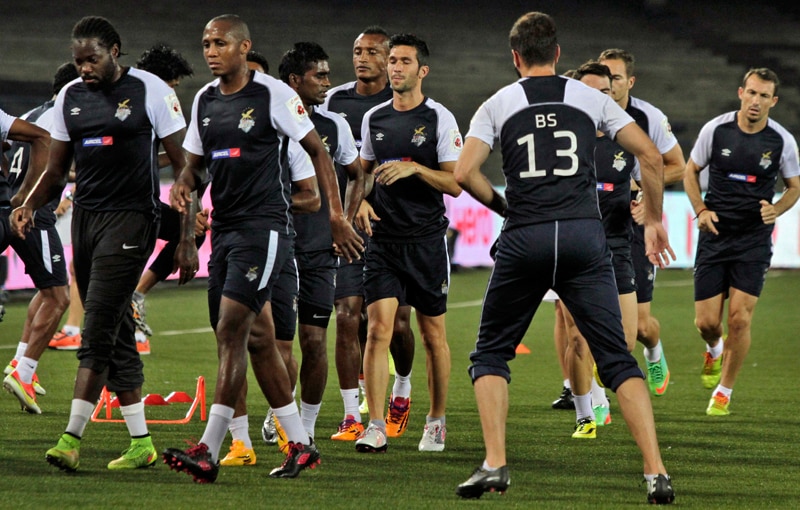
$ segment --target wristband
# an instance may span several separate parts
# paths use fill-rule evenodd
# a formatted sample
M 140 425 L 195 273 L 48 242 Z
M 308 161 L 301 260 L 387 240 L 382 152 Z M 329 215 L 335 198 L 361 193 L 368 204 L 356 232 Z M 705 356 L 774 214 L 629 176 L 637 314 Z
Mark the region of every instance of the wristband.
M 708 210 L 707 208 L 702 208 L 696 215 L 694 219 L 697 220 L 702 212 L 704 212 Z

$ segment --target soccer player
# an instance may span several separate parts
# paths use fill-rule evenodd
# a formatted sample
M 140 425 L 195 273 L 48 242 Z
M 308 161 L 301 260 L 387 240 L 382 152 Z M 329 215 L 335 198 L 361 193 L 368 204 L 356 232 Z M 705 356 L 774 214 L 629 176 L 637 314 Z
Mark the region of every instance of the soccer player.
M 216 335 L 220 360 L 217 383 L 206 429 L 199 443 L 185 451 L 173 447 L 164 451 L 164 459 L 173 469 L 187 471 L 199 482 L 214 482 L 218 473 L 218 454 L 230 422 L 246 374 L 248 339 L 252 323 L 270 299 L 271 288 L 280 269 L 293 256 L 292 231 L 286 147 L 289 138 L 299 142 L 308 153 L 330 208 L 330 222 L 335 246 L 349 259 L 360 257 L 361 240 L 343 214 L 332 163 L 299 98 L 287 85 L 265 74 L 252 71 L 247 67 L 246 56 L 251 47 L 249 28 L 237 15 L 221 15 L 210 20 L 204 28 L 202 40 L 204 58 L 216 79 L 201 89 L 195 96 L 190 127 L 184 145 L 187 152 L 187 162 L 171 191 L 171 204 L 183 214 L 187 213 L 191 192 L 197 188 L 202 170 L 208 168 L 212 193 L 212 255 L 209 264 L 209 306 L 211 323 Z M 296 477 L 302 469 L 319 463 L 319 451 L 303 429 L 291 391 L 288 375 L 273 341 L 251 356 L 259 382 L 289 438 L 289 451 L 283 465 L 269 473 L 271 477 Z M 192 278 L 197 269 L 197 249 L 185 228 L 177 251 L 182 282 Z
M 507 219 L 497 244 L 496 261 L 485 296 L 476 346 L 471 355 L 469 372 L 474 385 L 486 451 L 485 461 L 455 492 L 463 498 L 476 498 L 488 491 L 506 491 L 510 481 L 506 459 L 505 436 L 510 375 L 509 363 L 548 287 L 553 289 L 571 312 L 578 327 L 587 340 L 605 385 L 617 392 L 622 413 L 643 456 L 649 501 L 669 504 L 675 496 L 659 452 L 652 410 L 641 370 L 626 347 L 612 265 L 598 209 L 593 157 L 598 129 L 638 157 L 642 172 L 642 185 L 649 198 L 645 204 L 647 252 L 653 262 L 662 265 L 672 253 L 661 220 L 663 174 L 657 149 L 633 120 L 607 96 L 575 80 L 555 75 L 555 67 L 560 55 L 554 19 L 544 13 L 530 12 L 520 17 L 509 32 L 513 60 L 521 79 L 501 89 L 481 106 L 475 114 L 455 174 L 458 183 L 477 200 Z M 480 169 L 496 142 L 501 150 L 508 194 L 507 201 L 494 189 Z
M 10 150 L 10 166 L 8 176 L 0 175 L 0 253 L 11 245 L 23 261 L 26 269 L 38 290 L 31 300 L 20 340 L 14 357 L 5 369 L 4 387 L 18 398 L 23 410 L 33 414 L 42 413 L 35 397 L 46 394 L 36 375 L 39 359 L 47 346 L 69 301 L 64 251 L 55 227 L 54 210 L 58 203 L 57 199 L 37 210 L 36 223 L 30 234 L 23 241 L 12 234 L 9 219 L 12 204 L 18 205 L 44 170 L 47 158 L 52 112 L 55 96 L 64 85 L 77 77 L 77 72 L 71 62 L 57 68 L 53 83 L 53 97 L 42 105 L 28 112 L 18 119 L 1 112 L 2 124 L 0 131 L 2 141 L 13 140 Z M 31 178 L 25 183 L 27 174 Z M 12 199 L 18 193 L 22 194 Z
M 387 450 L 387 423 L 382 416 L 388 377 L 388 352 L 398 306 L 403 301 L 415 307 L 418 325 L 426 352 L 430 406 L 419 447 L 419 451 L 442 451 L 445 446 L 446 429 L 445 412 L 450 369 L 450 353 L 446 338 L 445 317 L 449 278 L 449 260 L 446 243 L 447 221 L 443 193 L 456 197 L 461 193 L 452 173 L 463 143 L 454 116 L 447 109 L 422 93 L 422 82 L 429 72 L 429 49 L 424 41 L 411 34 L 398 34 L 391 37 L 387 68 L 393 93 L 392 100 L 375 107 L 365 114 L 362 127 L 361 165 L 367 174 L 367 191 L 371 189 L 370 204 L 364 203 L 356 221 L 371 237 L 365 257 L 364 283 L 368 317 L 368 333 L 364 361 L 364 367 L 370 424 L 356 441 L 356 449 L 361 452 L 378 452 Z
M 705 414 L 712 416 L 728 416 L 732 391 L 750 347 L 752 316 L 764 285 L 772 254 L 772 235 L 776 218 L 790 209 L 800 197 L 800 168 L 798 164 L 798 146 L 793 136 L 768 115 L 778 101 L 779 79 L 775 72 L 766 68 L 754 68 L 747 71 L 738 90 L 740 109 L 720 115 L 704 125 L 692 150 L 687 164 L 684 186 L 695 212 L 699 231 L 694 268 L 695 324 L 707 345 L 701 379 L 705 388 L 714 389 Z M 698 175 L 705 167 L 709 170 L 708 192 L 702 198 Z M 780 199 L 773 204 L 775 182 L 781 177 L 786 187 Z M 728 300 L 727 337 L 723 342 L 723 313 L 725 301 Z
M 179 145 L 185 130 L 185 122 L 175 92 L 157 77 L 147 72 L 121 65 L 118 60 L 122 47 L 119 34 L 106 18 L 91 16 L 79 20 L 72 30 L 72 55 L 81 78 L 66 85 L 57 96 L 54 108 L 52 138 L 47 169 L 22 204 L 13 211 L 12 226 L 23 237 L 32 226 L 34 211 L 61 194 L 74 156 L 76 185 L 72 232 L 75 277 L 85 309 L 82 345 L 78 352 L 79 364 L 68 425 L 57 445 L 46 452 L 47 461 L 63 470 L 74 471 L 78 468 L 81 437 L 104 385 L 116 393 L 131 439 L 130 445 L 119 458 L 108 463 L 108 469 L 130 469 L 152 466 L 157 458 L 147 427 L 140 389 L 144 380 L 141 359 L 136 349 L 130 297 L 154 246 L 158 228 L 158 171 L 155 159 L 159 141 L 163 146 L 173 165 L 181 167 L 185 159 Z
M 364 308 L 363 261 L 349 263 L 341 259 L 336 279 L 335 303 L 336 313 L 336 348 L 335 359 L 344 409 L 344 417 L 332 439 L 354 441 L 363 429 L 361 413 L 368 413 L 364 377 L 359 377 L 362 367 L 362 355 L 366 340 L 366 313 Z M 389 50 L 389 35 L 383 27 L 373 25 L 366 28 L 354 41 L 352 57 L 356 80 L 331 88 L 325 102 L 319 109 L 337 113 L 348 122 L 358 149 L 362 146 L 361 127 L 364 114 L 373 107 L 392 99 L 386 67 Z M 411 407 L 411 372 L 414 358 L 415 340 L 410 324 L 411 307 L 401 302 L 396 315 L 390 348 L 395 369 L 395 379 L 385 420 L 389 437 L 399 437 L 406 431 Z M 337 167 L 341 188 L 345 183 L 347 174 Z M 358 405 L 359 385 L 364 393 L 363 403 Z
M 648 135 L 661 153 L 664 170 L 664 184 L 668 185 L 678 182 L 682 179 L 685 167 L 685 160 L 681 148 L 672 132 L 668 119 L 661 111 L 649 103 L 629 95 L 635 81 L 635 60 L 633 54 L 621 49 L 607 49 L 600 54 L 598 62 L 609 67 L 613 75 L 611 95 L 618 105 L 626 111 Z M 637 338 L 644 346 L 644 354 L 646 362 L 648 387 L 654 396 L 663 396 L 668 388 L 670 374 L 660 337 L 660 323 L 651 313 L 651 305 L 657 268 L 650 262 L 645 254 L 643 226 L 637 223 L 634 227 L 634 235 L 631 253 L 636 274 L 638 311 L 637 328 Z M 646 200 L 648 195 L 644 194 L 642 200 Z

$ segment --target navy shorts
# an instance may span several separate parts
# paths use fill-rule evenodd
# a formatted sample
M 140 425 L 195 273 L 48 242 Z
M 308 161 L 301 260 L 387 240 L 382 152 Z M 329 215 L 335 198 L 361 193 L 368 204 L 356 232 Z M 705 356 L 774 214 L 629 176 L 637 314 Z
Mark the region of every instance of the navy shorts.
M 646 254 L 644 239 L 644 226 L 636 224 L 633 225 L 633 241 L 631 247 L 631 255 L 633 262 L 633 267 L 635 272 L 637 300 L 638 303 L 650 303 L 653 298 L 653 292 L 657 269 L 649 260 Z
M 407 243 L 399 243 L 371 240 L 365 255 L 365 275 L 364 284 L 366 305 L 387 298 L 397 298 L 400 306 L 408 304 L 424 315 L 434 317 L 445 313 L 450 280 L 450 267 L 446 239 L 444 235 L 438 241 Z
M 296 332 L 298 304 L 298 269 L 294 258 L 289 258 L 285 262 L 272 289 L 271 305 L 276 339 L 288 341 L 293 340 Z
M 25 264 L 25 271 L 30 277 L 37 289 L 45 289 L 60 286 L 66 286 L 68 282 L 67 271 L 62 243 L 54 225 L 33 227 L 27 234 L 24 240 L 14 235 L 11 230 L 9 220 L 10 209 L 2 208 L 0 212 L 0 254 L 10 245 Z
M 348 262 L 345 258 L 340 258 L 336 276 L 335 294 L 333 299 L 338 300 L 350 297 L 364 295 L 364 259 Z
M 695 291 L 695 301 L 700 301 L 722 294 L 727 297 L 729 288 L 732 287 L 759 298 L 763 288 L 772 257 L 771 225 L 751 232 L 732 234 L 721 232 L 718 236 L 708 232 L 700 232 L 698 240 L 694 269 Z
M 601 222 L 593 219 L 560 221 L 525 226 L 502 232 L 497 245 L 496 262 L 490 278 L 483 305 L 476 348 L 470 355 L 470 374 L 473 381 L 484 375 L 498 375 L 510 381 L 509 361 L 515 357 L 516 346 L 521 342 L 542 299 L 549 288 L 554 289 L 572 314 L 579 329 L 587 341 L 597 364 L 599 373 L 606 386 L 614 390 L 630 377 L 644 377 L 635 359 L 627 350 L 621 319 L 618 295 L 610 254 Z
M 82 344 L 77 353 L 80 367 L 100 372 L 109 369 L 107 386 L 110 391 L 128 391 L 141 387 L 144 381 L 142 362 L 136 348 L 133 317 L 130 302 L 132 294 L 155 244 L 158 223 L 155 218 L 136 211 L 92 212 L 75 205 L 72 224 L 73 256 L 75 279 L 85 310 Z
M 265 303 L 271 300 L 272 287 L 287 259 L 293 257 L 293 240 L 288 236 L 274 231 L 256 229 L 221 231 L 212 229 L 211 243 L 212 251 L 209 262 L 208 296 L 209 312 L 212 327 L 216 328 L 219 317 L 220 302 L 223 296 L 243 304 L 250 308 L 255 314 L 259 314 Z
M 631 247 L 629 243 L 616 245 L 613 243 L 609 243 L 612 256 L 612 261 L 618 293 L 622 295 L 633 293 L 637 290 L 636 276 L 631 255 Z
M 337 257 L 329 250 L 319 251 L 297 254 L 296 259 L 299 271 L 300 283 L 298 306 L 299 318 L 301 324 L 327 328 L 334 302 L 338 261 Z

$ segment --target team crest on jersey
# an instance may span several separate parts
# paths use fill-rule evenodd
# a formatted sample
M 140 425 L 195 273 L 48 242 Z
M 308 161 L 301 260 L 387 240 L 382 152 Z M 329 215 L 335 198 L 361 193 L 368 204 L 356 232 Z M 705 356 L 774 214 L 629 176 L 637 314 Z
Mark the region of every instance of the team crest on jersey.
M 122 102 L 118 103 L 118 107 L 116 111 L 115 116 L 117 118 L 121 121 L 125 121 L 129 117 L 131 113 L 131 109 L 129 105 L 130 99 L 126 99 Z
M 451 132 L 451 143 L 452 145 L 451 150 L 455 152 L 460 152 L 463 147 L 463 141 L 460 133 L 458 129 L 452 129 Z
M 251 282 L 255 280 L 258 276 L 258 266 L 253 266 L 252 268 L 251 266 L 245 276 L 247 280 Z
M 414 128 L 414 135 L 412 136 L 411 143 L 419 147 L 427 140 L 427 136 L 424 132 L 426 128 L 423 124 Z
M 762 156 L 759 165 L 760 166 L 766 170 L 767 169 L 771 166 L 772 162 L 771 157 L 772 151 L 768 151 L 763 153 L 762 152 Z
M 241 117 L 238 128 L 247 133 L 251 130 L 255 123 L 255 120 L 252 115 L 255 108 L 247 108 L 242 112 Z
M 183 116 L 181 106 L 177 96 L 174 92 L 173 92 L 163 98 L 167 105 L 170 115 L 171 119 L 176 119 Z
M 299 96 L 295 95 L 290 100 L 285 103 L 286 107 L 297 122 L 301 122 L 308 117 L 306 110 Z
M 620 172 L 624 170 L 627 164 L 627 162 L 624 157 L 624 152 L 619 150 L 614 156 L 614 160 L 612 166 L 616 171 Z
M 324 136 L 320 138 L 322 142 L 325 147 L 326 151 L 330 154 L 330 146 L 328 142 L 328 136 Z

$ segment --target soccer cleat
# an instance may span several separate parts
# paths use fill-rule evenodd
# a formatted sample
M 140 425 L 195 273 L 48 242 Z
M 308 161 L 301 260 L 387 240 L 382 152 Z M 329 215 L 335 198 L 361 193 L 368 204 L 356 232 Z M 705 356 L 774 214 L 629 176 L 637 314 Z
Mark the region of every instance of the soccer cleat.
M 570 388 L 563 387 L 561 395 L 551 404 L 553 409 L 570 410 L 574 410 L 575 408 L 573 399 L 573 395 Z
M 610 407 L 606 406 L 593 406 L 593 411 L 595 415 L 595 422 L 597 426 L 609 425 L 612 421 L 610 410 Z
M 362 396 L 362 400 L 359 406 L 359 413 L 363 415 L 368 415 L 369 413 L 369 409 L 368 402 L 366 397 L 366 393 L 362 390 L 361 392 Z
M 386 433 L 374 424 L 370 423 L 368 426 L 355 442 L 355 447 L 358 452 L 365 453 L 372 453 L 385 452 L 388 447 Z
M 596 439 L 596 421 L 590 418 L 586 417 L 579 420 L 576 424 L 574 433 L 572 434 L 572 438 L 581 439 Z
M 22 382 L 16 369 L 3 379 L 3 387 L 10 393 L 16 396 L 21 404 L 21 408 L 31 414 L 41 414 L 41 410 L 36 401 L 36 392 L 31 383 L 26 383 Z
M 725 416 L 730 414 L 729 408 L 730 398 L 725 395 L 721 392 L 718 392 L 713 395 L 706 410 L 706 414 L 710 416 Z
M 605 388 L 605 386 L 600 377 L 596 363 L 594 364 L 593 365 L 593 376 L 599 387 L 604 388 Z
M 347 415 L 347 417 L 339 424 L 337 432 L 331 436 L 331 440 L 342 441 L 353 441 L 357 439 L 364 430 L 364 425 L 360 422 L 356 421 L 352 415 Z
M 41 385 L 38 376 L 35 372 L 32 379 L 32 385 L 37 395 L 46 395 L 46 391 Z M 4 375 L 10 375 L 16 368 L 19 362 L 15 359 L 12 359 L 8 365 L 5 368 L 3 372 Z
M 151 436 L 137 439 L 132 439 L 129 447 L 122 452 L 122 456 L 110 462 L 107 467 L 111 470 L 119 470 L 145 468 L 155 465 L 158 455 L 152 443 Z
M 288 454 L 289 450 L 289 442 L 288 437 L 280 423 L 280 420 L 274 415 L 274 420 L 276 432 L 276 442 L 278 446 L 280 452 L 284 454 Z
M 669 504 L 673 503 L 675 496 L 674 490 L 672 486 L 670 477 L 667 475 L 659 474 L 651 481 L 647 481 L 647 499 L 650 504 Z
M 394 397 L 390 394 L 389 407 L 385 418 L 386 428 L 386 435 L 389 437 L 401 437 L 407 428 L 411 405 L 411 398 Z
M 59 439 L 57 445 L 46 452 L 46 458 L 47 462 L 61 470 L 72 472 L 76 471 L 79 466 L 79 456 L 80 440 L 64 432 Z
M 253 448 L 246 448 L 243 441 L 234 439 L 232 442 L 229 452 L 220 462 L 220 466 L 252 466 L 256 465 L 256 455 Z
M 489 471 L 479 467 L 475 470 L 468 480 L 458 486 L 456 490 L 456 494 L 461 497 L 475 499 L 479 498 L 486 492 L 496 492 L 503 494 L 508 488 L 511 482 L 507 466 L 503 466 L 495 470 Z
M 711 353 L 705 352 L 704 355 L 704 363 L 701 375 L 701 379 L 703 386 L 707 389 L 712 389 L 718 385 L 721 377 L 721 369 L 722 355 L 715 358 L 711 357 Z
M 173 470 L 186 473 L 191 475 L 196 483 L 212 483 L 216 480 L 219 470 L 219 462 L 214 462 L 206 444 L 202 443 L 198 443 L 184 451 L 177 448 L 169 448 L 163 451 L 162 455 L 164 462 Z
M 307 445 L 300 443 L 289 442 L 287 456 L 281 466 L 272 470 L 269 475 L 272 478 L 296 478 L 302 470 L 308 468 L 313 469 L 321 463 L 321 459 L 320 454 L 312 438 L 311 443 Z
M 136 341 L 137 352 L 141 355 L 149 355 L 151 352 L 150 347 L 150 343 L 149 339 L 145 339 L 145 341 Z
M 445 450 L 446 426 L 439 420 L 435 420 L 425 425 L 422 437 L 418 446 L 419 451 L 424 451 L 439 452 Z
M 139 299 L 136 292 L 132 297 L 131 304 L 134 322 L 137 328 L 149 337 L 153 335 L 153 330 L 146 324 L 146 315 L 145 304 L 143 294 Z
M 48 345 L 49 348 L 57 350 L 78 350 L 81 345 L 81 334 L 79 333 L 75 335 L 68 335 L 62 331 L 55 334 Z
M 277 442 L 277 436 L 275 423 L 273 411 L 269 408 L 261 429 L 262 438 L 265 443 L 269 445 L 276 444 Z
M 650 392 L 655 396 L 660 396 L 664 395 L 668 388 L 670 377 L 670 372 L 663 351 L 660 360 L 654 363 L 646 362 L 647 372 L 647 381 Z

